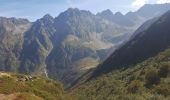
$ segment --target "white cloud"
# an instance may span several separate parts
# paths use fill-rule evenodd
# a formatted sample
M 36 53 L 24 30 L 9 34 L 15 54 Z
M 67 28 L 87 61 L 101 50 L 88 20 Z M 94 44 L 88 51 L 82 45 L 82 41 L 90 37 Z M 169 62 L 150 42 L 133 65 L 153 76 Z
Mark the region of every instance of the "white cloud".
M 134 3 L 133 1 L 132 6 L 139 7 L 143 6 L 144 5 L 150 1 L 148 0 L 134 0 Z
M 170 0 L 158 0 L 157 3 L 157 4 L 170 3 Z

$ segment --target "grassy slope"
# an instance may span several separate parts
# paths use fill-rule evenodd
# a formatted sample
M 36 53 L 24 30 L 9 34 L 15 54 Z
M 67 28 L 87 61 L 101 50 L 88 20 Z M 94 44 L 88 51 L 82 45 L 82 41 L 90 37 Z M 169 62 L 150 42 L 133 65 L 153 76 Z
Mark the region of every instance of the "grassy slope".
M 162 52 L 155 57 L 149 59 L 145 61 L 144 62 L 131 67 L 132 68 L 117 70 L 92 80 L 86 83 L 81 85 L 74 89 L 73 89 L 72 93 L 77 96 L 79 100 L 169 100 L 170 98 L 170 49 L 165 50 L 167 51 Z
M 72 100 L 72 97 L 71 97 L 65 93 L 61 85 L 61 84 L 58 83 L 51 80 L 46 79 L 41 77 L 34 77 L 31 79 L 25 81 L 25 78 L 29 76 L 23 75 L 13 74 L 5 75 L 7 74 L 3 75 L 0 74 L 0 92 L 1 100 L 3 96 L 4 98 L 4 100 L 12 99 L 13 100 Z M 23 80 L 24 78 L 24 82 Z

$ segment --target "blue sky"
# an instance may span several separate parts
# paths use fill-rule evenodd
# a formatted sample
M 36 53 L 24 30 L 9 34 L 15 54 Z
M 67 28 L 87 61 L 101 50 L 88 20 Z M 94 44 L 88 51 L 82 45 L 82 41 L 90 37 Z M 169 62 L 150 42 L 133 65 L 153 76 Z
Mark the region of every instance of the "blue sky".
M 147 3 L 153 4 L 158 3 L 166 3 L 170 2 L 170 0 L 0 0 L 0 16 L 11 17 L 27 18 L 28 19 L 32 21 L 36 20 L 36 19 L 40 18 L 46 14 L 50 14 L 55 17 L 60 13 L 71 7 L 74 8 L 78 8 L 82 10 L 89 10 L 94 13 L 101 12 L 102 10 L 109 9 L 113 11 L 114 13 L 118 11 L 119 11 L 125 14 L 126 13 L 129 11 L 134 11 L 138 9 L 140 7 Z

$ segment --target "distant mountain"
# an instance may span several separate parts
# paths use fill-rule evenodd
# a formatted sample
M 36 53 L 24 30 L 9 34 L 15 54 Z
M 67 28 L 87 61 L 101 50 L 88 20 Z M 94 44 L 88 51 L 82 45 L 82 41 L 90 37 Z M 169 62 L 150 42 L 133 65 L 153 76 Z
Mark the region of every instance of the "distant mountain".
M 97 16 L 99 16 L 103 18 L 113 22 L 120 25 L 124 26 L 128 26 L 129 27 L 134 25 L 134 24 L 130 19 L 126 18 L 126 15 L 125 17 L 122 13 L 118 12 L 114 13 L 116 14 L 111 13 L 113 12 L 109 10 L 106 10 L 102 12 L 97 14 Z
M 127 13 L 126 16 L 135 15 L 142 16 L 140 17 L 147 18 L 151 18 L 151 16 L 159 16 L 163 14 L 163 13 L 168 11 L 170 7 L 170 3 L 165 3 L 167 4 L 147 4 L 142 7 L 137 11 L 133 13 Z
M 102 12 L 97 14 L 97 16 L 99 16 L 103 18 L 113 22 L 119 25 L 127 26 L 130 27 L 134 27 L 138 28 L 141 25 L 146 21 L 149 19 L 153 19 L 152 18 L 160 16 L 169 10 L 170 10 L 170 4 L 168 3 L 166 4 L 147 4 L 145 5 L 135 12 L 128 12 L 128 13 L 124 15 L 119 12 L 116 12 L 114 15 L 110 10 L 106 10 Z
M 138 31 L 141 33 L 136 34 L 133 38 L 124 45 L 118 49 L 102 64 L 97 68 L 93 75 L 96 76 L 112 71 L 113 69 L 122 68 L 126 68 L 130 66 L 138 63 L 150 57 L 152 57 L 159 53 L 159 52 L 163 51 L 168 48 L 169 48 L 170 44 L 170 35 L 169 33 L 170 31 L 168 26 L 170 25 L 170 11 L 169 11 L 166 13 L 154 22 L 150 27 L 142 32 Z
M 138 25 L 139 24 L 144 24 L 142 23 L 148 20 L 148 19 L 152 19 L 152 18 L 160 16 L 166 12 L 170 9 L 170 3 L 165 3 L 167 4 L 147 4 L 145 5 L 135 12 L 130 12 L 125 15 L 127 19 L 128 18 L 129 19 L 134 23 Z

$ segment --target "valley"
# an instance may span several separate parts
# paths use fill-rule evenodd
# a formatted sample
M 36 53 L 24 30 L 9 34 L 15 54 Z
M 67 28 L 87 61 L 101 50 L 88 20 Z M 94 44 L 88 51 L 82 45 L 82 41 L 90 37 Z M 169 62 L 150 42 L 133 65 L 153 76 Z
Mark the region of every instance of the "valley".
M 170 100 L 170 28 L 169 30 L 170 23 L 170 3 L 166 3 L 164 4 L 145 4 L 136 11 L 123 14 L 119 12 L 114 13 L 108 9 L 95 14 L 87 10 L 81 10 L 77 8 L 69 8 L 55 17 L 48 14 L 45 15 L 41 18 L 31 22 L 28 19 L 11 17 L 12 18 L 0 17 L 0 100 Z

